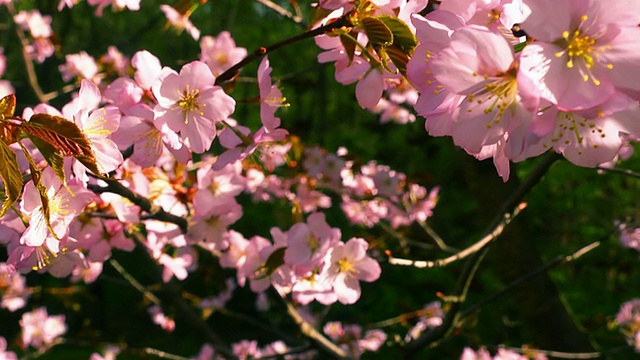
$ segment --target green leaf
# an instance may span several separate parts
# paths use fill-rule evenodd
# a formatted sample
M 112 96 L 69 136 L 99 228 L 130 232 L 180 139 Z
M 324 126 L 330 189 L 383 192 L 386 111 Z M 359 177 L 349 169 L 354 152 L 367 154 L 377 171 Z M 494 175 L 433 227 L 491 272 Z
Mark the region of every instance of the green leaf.
M 526 42 L 521 42 L 523 43 L 519 43 L 515 45 L 514 46 L 514 52 L 517 53 L 522 51 L 527 44 Z
M 393 38 L 393 45 L 410 57 L 418 42 L 410 27 L 404 22 L 398 18 L 388 15 L 380 15 L 375 18 L 379 20 L 391 31 Z
M 5 142 L 0 140 L 0 176 L 3 180 L 5 197 L 1 210 L 0 208 L 0 217 L 4 216 L 6 212 L 20 197 L 22 193 L 23 185 L 21 172 L 17 160 L 16 154 Z
M 269 276 L 282 265 L 284 264 L 284 254 L 286 250 L 286 247 L 276 249 L 273 253 L 272 252 L 266 261 L 263 267 L 265 272 L 264 277 Z
M 47 114 L 34 114 L 28 122 L 24 122 L 20 124 L 20 129 L 27 134 L 31 138 L 35 137 L 40 139 L 47 143 L 62 157 L 71 156 L 79 161 L 93 173 L 100 176 L 102 175 L 97 166 L 97 161 L 90 145 L 90 141 L 76 124 L 64 118 Z M 50 162 L 51 167 L 55 165 Z
M 361 23 L 368 38 L 370 42 L 375 48 L 380 47 L 384 47 L 389 46 L 393 44 L 394 38 L 392 31 L 386 26 L 384 22 L 376 18 L 370 17 L 365 18 L 361 19 Z

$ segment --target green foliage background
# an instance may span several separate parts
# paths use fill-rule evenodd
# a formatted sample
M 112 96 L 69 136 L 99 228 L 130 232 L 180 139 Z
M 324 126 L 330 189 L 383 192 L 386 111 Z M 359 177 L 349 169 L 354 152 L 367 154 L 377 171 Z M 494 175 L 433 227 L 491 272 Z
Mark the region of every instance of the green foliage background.
M 528 282 L 483 306 L 462 328 L 437 347 L 425 349 L 415 358 L 458 359 L 464 346 L 527 345 L 561 351 L 601 351 L 625 345 L 621 334 L 607 327 L 622 302 L 639 296 L 640 270 L 639 253 L 620 248 L 613 224 L 615 219 L 637 221 L 640 217 L 640 179 L 578 167 L 560 160 L 526 198 L 528 206 L 492 248 L 473 282 L 466 307 L 496 292 L 516 278 L 587 243 L 601 239 L 602 245 L 575 261 L 559 266 L 542 276 L 552 281 L 541 285 Z M 440 201 L 429 223 L 452 247 L 464 248 L 479 238 L 501 205 L 537 160 L 513 165 L 511 181 L 503 184 L 490 161 L 479 162 L 454 146 L 449 138 L 432 138 L 425 132 L 422 118 L 409 125 L 380 124 L 377 117 L 359 108 L 355 100 L 354 86 L 340 86 L 333 78 L 333 65 L 317 64 L 318 49 L 310 39 L 268 55 L 290 107 L 279 112 L 284 127 L 308 145 L 317 144 L 332 152 L 344 145 L 357 162 L 378 161 L 406 174 L 410 180 L 427 187 L 441 186 Z M 45 304 L 50 314 L 67 314 L 68 340 L 41 359 L 83 359 L 107 343 L 126 344 L 127 349 L 118 359 L 154 358 L 139 349 L 149 347 L 184 356 L 195 356 L 204 340 L 201 330 L 177 316 L 177 330 L 169 335 L 151 323 L 146 310 L 148 303 L 108 264 L 102 277 L 91 285 L 74 284 L 45 275 L 29 274 L 29 285 L 37 289 L 27 308 Z M 44 14 L 52 15 L 57 44 L 56 55 L 35 68 L 44 92 L 60 89 L 64 84 L 57 69 L 67 54 L 85 51 L 97 59 L 113 44 L 128 57 L 143 48 L 158 56 L 162 64 L 179 70 L 180 66 L 199 57 L 199 45 L 188 35 L 166 30 L 166 21 L 159 8 L 160 1 L 143 0 L 140 12 L 113 12 L 109 6 L 98 19 L 86 2 L 58 13 L 56 0 L 21 0 L 15 5 L 19 9 L 37 8 Z M 336 320 L 366 325 L 413 311 L 453 291 L 463 263 L 454 264 L 442 269 L 423 270 L 388 266 L 383 261 L 383 276 L 374 284 L 364 284 L 362 299 L 354 306 L 335 305 L 325 310 L 317 304 L 311 307 L 322 312 L 322 321 Z M 199 7 L 190 18 L 204 35 L 215 35 L 224 30 L 230 31 L 238 46 L 253 50 L 300 33 L 305 29 L 252 0 L 213 0 Z M 257 326 L 277 324 L 292 343 L 301 340 L 292 322 L 284 315 L 282 305 L 272 298 L 273 308 L 267 313 L 255 312 L 255 297 L 248 289 L 238 289 L 226 313 L 216 312 L 206 321 L 229 342 L 255 338 L 262 345 L 280 339 Z M 158 282 L 158 269 L 141 250 L 130 253 L 117 252 L 114 257 L 137 279 L 171 300 L 171 293 L 213 295 L 224 289 L 224 279 L 234 274 L 219 268 L 214 258 L 202 255 L 199 270 L 185 281 L 164 285 Z M 38 101 L 29 87 L 14 26 L 4 6 L 0 10 L 0 42 L 8 59 L 6 77 L 16 88 L 19 108 L 36 105 Z M 418 246 L 403 247 L 379 228 L 369 230 L 349 224 L 338 208 L 326 213 L 330 225 L 342 227 L 344 236 L 363 236 L 376 245 L 374 252 L 383 260 L 382 250 L 389 249 L 396 255 L 419 259 L 435 259 L 447 254 Z M 245 198 L 244 217 L 235 228 L 247 237 L 257 233 L 267 237 L 270 226 L 289 227 L 292 222 L 289 209 L 281 204 L 249 204 Z M 230 94 L 239 101 L 234 118 L 243 124 L 258 125 L 260 120 L 257 105 L 241 102 L 258 94 L 254 80 L 257 63 L 242 70 L 240 80 Z M 0 335 L 8 339 L 18 339 L 20 314 L 0 309 Z M 401 231 L 419 245 L 433 244 L 429 237 L 416 226 Z M 393 359 L 402 355 L 398 347 L 392 345 L 375 354 L 364 354 L 364 358 Z M 396 334 L 402 339 L 413 322 L 409 320 L 384 329 L 393 341 Z M 575 328 L 561 332 L 549 324 L 565 315 L 572 320 Z M 640 170 L 638 156 L 620 165 L 625 168 Z M 299 1 L 308 23 L 312 15 L 308 0 Z M 70 99 L 70 93 L 54 99 L 51 104 L 60 107 Z M 627 359 L 635 356 L 628 351 L 608 356 L 612 359 Z M 239 313 L 251 317 L 251 322 L 241 320 Z M 176 304 L 167 303 L 166 309 L 170 314 Z M 287 8 L 289 1 L 276 1 Z M 563 307 L 551 305 L 557 300 Z

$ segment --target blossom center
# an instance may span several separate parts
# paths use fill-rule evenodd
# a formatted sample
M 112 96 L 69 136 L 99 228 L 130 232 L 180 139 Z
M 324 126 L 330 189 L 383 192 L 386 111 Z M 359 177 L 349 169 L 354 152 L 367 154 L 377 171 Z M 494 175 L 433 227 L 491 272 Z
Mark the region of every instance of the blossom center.
M 567 146 L 573 143 L 572 138 L 575 138 L 576 144 L 585 145 L 585 136 L 604 138 L 606 137 L 604 129 L 598 126 L 593 119 L 588 119 L 569 112 L 559 112 L 557 116 L 557 127 L 554 135 L 549 140 L 552 144 L 543 143 L 543 147 L 548 148 L 549 146 L 560 147 Z M 590 144 L 595 150 L 600 146 L 596 143 Z M 597 116 L 600 117 L 604 116 L 600 109 Z M 577 153 L 580 155 L 584 152 L 580 148 Z
M 191 111 L 196 110 L 200 111 L 200 107 L 198 101 L 199 93 L 199 89 L 190 90 L 188 86 L 185 91 L 180 94 L 180 99 L 177 103 L 182 110 L 185 114 Z
M 308 240 L 308 244 L 311 251 L 313 253 L 320 247 L 320 243 L 318 239 L 315 236 L 311 235 Z
M 577 66 L 577 68 L 585 82 L 590 80 L 596 85 L 600 85 L 601 81 L 593 74 L 592 69 L 600 53 L 611 47 L 605 46 L 600 46 L 596 45 L 596 41 L 602 34 L 595 33 L 590 35 L 586 34 L 583 25 L 588 19 L 588 15 L 584 15 L 580 18 L 581 22 L 577 29 L 572 31 L 567 30 L 562 33 L 562 39 L 558 45 L 565 49 L 554 54 L 557 58 L 567 55 L 568 58 L 566 64 L 567 68 L 571 69 Z M 613 64 L 609 63 L 604 66 L 608 69 L 613 69 Z M 583 61 L 576 61 L 581 59 Z
M 340 270 L 340 272 L 345 272 L 350 273 L 355 271 L 354 264 L 345 257 L 344 257 L 337 261 L 337 264 Z
M 515 77 L 508 73 L 500 76 L 493 81 L 487 83 L 479 90 L 466 96 L 469 103 L 475 103 L 482 111 L 486 115 L 493 114 L 486 126 L 489 129 L 501 122 L 505 112 L 517 99 L 517 82 Z M 470 106 L 466 111 L 470 113 L 474 111 L 474 107 Z
M 566 51 L 569 58 L 567 65 L 568 68 L 573 68 L 574 64 L 574 58 L 583 58 L 586 68 L 592 68 L 594 61 L 593 50 L 596 40 L 590 36 L 582 33 L 579 29 L 570 34 L 568 30 L 563 33 L 563 37 L 567 42 L 567 46 Z

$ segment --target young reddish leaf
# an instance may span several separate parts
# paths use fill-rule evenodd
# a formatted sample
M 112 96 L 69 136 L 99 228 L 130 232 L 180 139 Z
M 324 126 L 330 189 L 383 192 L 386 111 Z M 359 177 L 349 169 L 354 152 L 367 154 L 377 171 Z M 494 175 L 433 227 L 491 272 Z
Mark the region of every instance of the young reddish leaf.
M 54 230 L 51 224 L 50 219 L 49 199 L 47 193 L 47 188 L 43 185 L 41 180 L 42 176 L 42 171 L 38 168 L 30 154 L 28 150 L 24 146 L 20 141 L 19 143 L 29 164 L 30 169 L 31 179 L 33 182 L 39 193 L 41 201 L 43 217 L 45 221 L 47 227 L 50 232 L 56 240 L 60 240 Z
M 80 128 L 74 123 L 61 117 L 45 114 L 34 114 L 28 122 L 23 122 L 20 126 L 21 130 L 30 136 L 31 138 L 36 137 L 51 145 L 60 156 L 71 156 L 75 158 L 96 175 L 102 175 L 97 166 L 95 155 L 91 149 L 90 142 Z
M 384 22 L 376 18 L 370 17 L 365 18 L 361 19 L 361 23 L 368 38 L 374 48 L 390 46 L 394 42 L 394 37 L 392 31 L 386 26 Z
M 0 210 L 0 217 L 4 216 L 6 212 L 21 196 L 23 186 L 22 177 L 15 152 L 11 150 L 5 142 L 0 140 L 0 176 L 2 179 L 4 186 L 5 199 Z
M 10 94 L 0 99 L 0 115 L 4 118 L 11 117 L 14 115 L 16 106 L 16 98 L 14 94 Z
M 349 63 L 350 65 L 353 60 L 356 47 L 356 44 L 353 39 L 356 37 L 353 37 L 344 35 L 340 35 L 340 39 L 341 43 L 342 44 L 349 59 Z M 357 36 L 357 34 L 353 31 L 349 34 Z
M 47 142 L 39 138 L 34 136 L 28 135 L 29 138 L 43 156 L 48 163 L 52 168 L 57 178 L 64 184 L 66 184 L 66 179 L 64 169 L 64 160 L 61 154 L 56 151 L 56 148 L 51 145 Z
M 406 52 L 402 50 L 397 48 L 394 43 L 394 45 L 386 48 L 385 51 L 387 56 L 388 56 L 398 69 L 398 71 L 406 77 L 407 64 L 410 59 Z
M 19 124 L 15 124 L 15 120 L 11 120 L 3 119 L 1 114 L 0 116 L 0 138 L 7 144 L 11 144 L 17 141 L 20 131 Z

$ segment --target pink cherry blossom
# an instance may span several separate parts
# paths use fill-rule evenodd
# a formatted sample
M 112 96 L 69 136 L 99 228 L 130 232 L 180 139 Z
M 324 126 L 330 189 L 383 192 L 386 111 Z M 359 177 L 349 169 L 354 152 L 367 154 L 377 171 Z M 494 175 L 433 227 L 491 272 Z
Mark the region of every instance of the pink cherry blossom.
M 243 59 L 247 54 L 247 49 L 240 47 L 236 47 L 235 42 L 228 31 L 222 31 L 217 37 L 209 36 L 211 35 L 203 36 L 200 40 L 200 47 L 201 49 L 200 60 L 206 63 L 209 67 L 214 76 L 218 76 L 225 71 Z
M 23 29 L 29 31 L 33 38 L 48 38 L 52 36 L 53 32 L 50 25 L 52 20 L 51 16 L 44 16 L 37 10 L 31 10 L 29 11 L 21 11 L 15 15 L 14 20 L 16 24 L 20 25 Z
M 640 90 L 640 74 L 635 70 L 640 58 L 640 49 L 635 45 L 640 35 L 640 29 L 637 25 L 640 21 L 640 3 L 633 1 L 618 2 L 614 7 L 608 2 L 597 0 L 577 1 L 536 0 L 523 2 L 531 9 L 531 14 L 522 24 L 523 29 L 536 40 L 526 46 L 522 53 L 520 70 L 537 80 L 541 90 L 541 95 L 565 111 L 591 108 L 604 102 L 617 91 L 632 92 Z
M 252 135 L 250 129 L 241 125 L 236 125 L 231 121 L 226 121 L 227 125 L 221 132 L 219 138 L 221 145 L 228 150 L 221 154 L 213 166 L 213 170 L 219 170 L 228 165 L 244 159 L 250 156 L 257 151 L 260 153 L 265 149 L 269 148 L 269 144 L 274 142 L 281 141 L 289 134 L 286 130 L 279 128 L 268 133 L 264 126 Z
M 71 8 L 81 0 L 60 0 L 57 10 L 61 12 L 64 8 L 65 7 Z
M 535 123 L 531 125 L 526 134 L 522 145 L 517 147 L 525 150 L 520 154 L 511 155 L 515 159 L 520 159 L 539 154 L 552 148 L 561 153 L 570 161 L 580 166 L 593 167 L 613 159 L 619 151 L 623 143 L 620 133 L 632 134 L 636 136 L 640 135 L 640 123 L 636 120 L 640 114 L 640 107 L 636 101 L 620 93 L 609 96 L 608 101 L 597 107 L 589 110 L 569 112 L 565 112 L 555 108 L 551 108 L 538 115 Z
M 91 144 L 91 148 L 95 155 L 97 162 L 98 169 L 105 174 L 115 170 L 123 161 L 123 157 L 117 146 L 109 137 L 114 132 L 118 129 L 120 123 L 121 115 L 117 108 L 111 106 L 95 109 L 101 101 L 100 91 L 96 85 L 89 80 L 83 79 L 78 97 L 73 104 L 66 106 L 63 110 L 68 117 L 73 116 L 75 122 L 88 138 Z M 83 176 L 86 168 L 77 161 L 74 168 L 75 175 L 84 181 L 88 180 Z M 73 112 L 73 107 L 77 107 L 77 112 Z
M 261 62 L 258 69 L 258 83 L 260 94 L 260 114 L 263 126 L 264 126 L 267 132 L 271 132 L 280 126 L 280 118 L 275 117 L 275 111 L 279 108 L 288 105 L 285 103 L 286 99 L 283 96 L 277 85 L 272 85 L 270 74 L 272 70 L 266 55 Z
M 640 299 L 635 298 L 622 304 L 616 316 L 615 321 L 621 331 L 626 338 L 628 344 L 634 347 L 636 352 L 640 352 L 640 311 Z
M 452 135 L 455 143 L 474 155 L 479 153 L 483 146 L 495 144 L 502 139 L 505 133 L 530 123 L 533 119 L 533 113 L 527 111 L 518 94 L 518 80 L 515 75 L 514 56 L 510 46 L 503 36 L 475 26 L 467 26 L 452 33 L 450 46 L 437 53 L 431 61 L 431 67 L 434 75 L 441 84 L 450 91 L 465 96 L 452 125 Z
M 111 5 L 115 10 L 119 11 L 125 8 L 125 7 L 132 11 L 136 11 L 140 9 L 140 0 L 87 0 L 89 4 L 93 6 L 97 5 L 98 7 L 96 10 L 96 16 L 102 16 L 103 10 L 106 6 Z
M 157 261 L 164 267 L 163 269 L 162 278 L 165 283 L 169 282 L 174 275 L 179 280 L 183 280 L 187 278 L 189 269 L 193 269 L 197 265 L 195 262 L 195 252 L 190 246 L 178 248 L 176 256 L 172 256 L 165 253 L 161 254 Z
M 373 282 L 378 279 L 381 273 L 381 269 L 379 263 L 365 254 L 369 244 L 364 239 L 358 238 L 353 238 L 345 243 L 336 243 L 329 251 L 328 258 L 322 271 L 327 273 L 327 279 L 331 282 L 340 302 L 344 304 L 353 304 L 359 299 L 361 291 L 359 281 Z
M 196 153 L 202 153 L 208 149 L 216 135 L 216 124 L 228 118 L 233 112 L 235 108 L 235 101 L 219 87 L 214 85 L 215 79 L 207 65 L 198 61 L 194 61 L 183 66 L 179 74 L 173 72 L 154 84 L 153 92 L 159 103 L 155 109 L 156 117 L 153 123 L 166 123 L 169 128 L 179 134 L 182 139 L 188 142 L 188 146 Z
M 64 81 L 69 81 L 77 77 L 96 81 L 100 80 L 97 78 L 98 72 L 98 66 L 94 58 L 83 51 L 76 54 L 69 54 L 65 56 L 65 64 L 58 66 Z
M 20 274 L 12 271 L 10 272 L 9 266 L 4 263 L 0 263 L 0 293 L 2 293 L 0 303 L 0 307 L 5 308 L 12 312 L 24 307 L 32 292 L 26 287 L 26 278 Z
M 284 260 L 286 264 L 300 266 L 303 268 L 310 269 L 319 265 L 319 261 L 323 259 L 330 247 L 336 244 L 341 238 L 341 231 L 337 228 L 331 228 L 327 223 L 323 213 L 312 213 L 307 219 L 306 223 L 296 223 L 287 233 L 287 242 L 288 246 L 284 255 Z
M 54 241 L 46 241 L 48 248 L 56 254 L 59 250 L 57 239 L 61 239 L 67 236 L 70 224 L 93 198 L 93 194 L 79 185 L 72 183 L 64 186 L 54 174 L 52 168 L 45 168 L 42 172 L 41 183 L 46 189 L 46 194 L 48 198 L 48 205 L 49 221 L 54 234 L 50 233 L 45 221 L 45 216 L 39 192 L 32 180 L 25 185 L 23 198 L 20 204 L 21 211 L 26 215 L 30 216 L 29 226 L 20 239 L 20 243 L 28 246 L 35 247 L 43 245 L 48 238 Z
M 50 345 L 59 337 L 67 331 L 64 315 L 49 316 L 45 307 L 41 307 L 33 311 L 25 313 L 20 321 L 20 325 L 22 329 L 22 342 L 24 347 L 32 346 L 40 351 L 44 350 Z
M 179 32 L 185 30 L 192 36 L 194 40 L 198 40 L 200 36 L 200 30 L 195 27 L 189 18 L 190 14 L 190 10 L 186 13 L 182 14 L 170 5 L 162 4 L 160 8 L 168 20 L 171 25 Z
M 154 305 L 148 308 L 148 312 L 151 317 L 153 322 L 158 325 L 167 332 L 172 332 L 175 328 L 175 321 L 171 318 L 167 316 L 163 313 L 162 308 L 158 305 Z
M 0 358 L 6 360 L 18 360 L 18 359 L 17 355 L 13 352 L 9 351 L 7 351 L 7 342 L 5 338 L 1 336 L 0 337 Z

